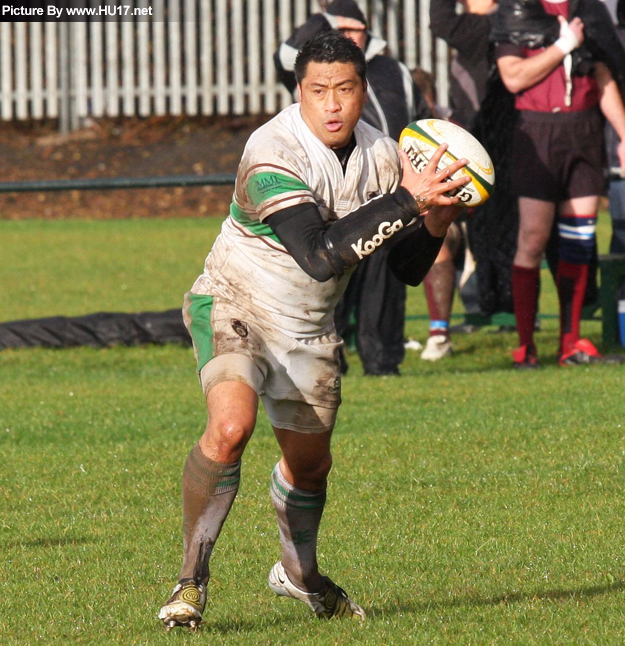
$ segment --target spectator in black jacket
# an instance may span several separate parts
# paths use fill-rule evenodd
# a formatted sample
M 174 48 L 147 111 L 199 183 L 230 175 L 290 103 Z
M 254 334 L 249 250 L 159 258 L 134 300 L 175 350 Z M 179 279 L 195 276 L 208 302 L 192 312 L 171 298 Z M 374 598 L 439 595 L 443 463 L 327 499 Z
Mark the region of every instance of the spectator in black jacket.
M 430 26 L 434 35 L 442 39 L 455 50 L 452 60 L 450 84 L 451 120 L 470 130 L 485 94 L 489 70 L 488 54 L 492 15 L 497 10 L 497 3 L 492 0 L 463 0 L 464 11 L 458 14 L 455 0 L 437 0 L 430 3 Z M 425 360 L 435 361 L 451 354 L 453 349 L 449 328 L 456 276 L 456 257 L 463 246 L 460 226 L 455 224 L 450 229 L 445 243 L 436 261 L 425 280 L 424 284 L 430 317 L 430 336 L 420 357 Z M 473 265 L 465 264 L 461 284 L 467 281 Z
M 494 0 L 461 0 L 465 10 L 461 13 L 456 12 L 457 0 L 437 0 L 430 3 L 430 26 L 434 35 L 442 39 L 455 50 L 451 65 L 450 92 L 452 113 L 450 119 L 471 130 L 474 118 L 484 98 L 490 66 L 488 58 L 489 38 L 494 14 L 498 5 Z
M 306 41 L 320 31 L 338 29 L 354 40 L 364 52 L 367 62 L 368 100 L 364 106 L 361 119 L 397 140 L 403 128 L 412 121 L 430 116 L 429 108 L 406 66 L 385 54 L 386 42 L 368 31 L 365 16 L 354 0 L 335 0 L 329 4 L 325 13 L 314 14 L 285 41 L 281 43 L 274 57 L 279 79 L 291 93 L 296 86 L 293 68 L 296 55 Z M 356 323 L 355 336 L 357 349 L 366 375 L 397 375 L 404 356 L 405 285 L 396 279 L 388 268 L 386 252 L 382 251 L 366 258 L 353 273 L 346 291 L 335 311 L 336 330 L 343 339 L 349 335 L 351 317 L 354 312 Z M 343 373 L 348 369 L 343 357 Z

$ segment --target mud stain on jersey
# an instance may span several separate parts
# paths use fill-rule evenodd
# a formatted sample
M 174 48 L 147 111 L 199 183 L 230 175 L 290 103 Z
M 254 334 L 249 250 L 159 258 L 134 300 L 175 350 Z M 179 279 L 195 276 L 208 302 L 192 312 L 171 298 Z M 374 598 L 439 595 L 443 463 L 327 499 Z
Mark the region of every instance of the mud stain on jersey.
M 245 336 L 238 333 L 233 334 L 233 326 L 223 329 L 216 329 L 214 332 L 214 340 L 215 356 L 231 353 L 243 353 L 248 354 L 249 346 L 249 341 L 247 328 L 238 328 L 245 332 Z
M 233 329 L 238 335 L 240 337 L 245 339 L 248 335 L 248 330 L 247 323 L 242 322 L 241 320 L 235 319 L 231 319 L 231 325 Z

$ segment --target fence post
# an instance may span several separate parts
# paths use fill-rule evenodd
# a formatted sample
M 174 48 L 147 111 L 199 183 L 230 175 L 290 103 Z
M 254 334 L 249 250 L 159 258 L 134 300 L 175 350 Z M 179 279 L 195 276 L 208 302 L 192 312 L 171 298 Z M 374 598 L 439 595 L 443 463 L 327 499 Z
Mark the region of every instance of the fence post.
M 59 108 L 59 125 L 62 136 L 69 133 L 71 124 L 70 105 L 70 80 L 69 57 L 69 24 L 63 21 L 58 24 L 59 52 L 59 79 L 60 85 Z

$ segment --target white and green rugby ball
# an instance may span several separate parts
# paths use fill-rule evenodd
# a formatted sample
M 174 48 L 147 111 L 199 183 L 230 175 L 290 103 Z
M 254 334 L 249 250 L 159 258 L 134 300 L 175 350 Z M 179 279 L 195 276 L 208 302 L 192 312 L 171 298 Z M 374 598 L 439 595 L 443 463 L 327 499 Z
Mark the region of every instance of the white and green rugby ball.
M 469 207 L 477 206 L 487 201 L 494 191 L 495 183 L 495 170 L 491 159 L 484 147 L 475 137 L 461 127 L 448 121 L 431 118 L 410 123 L 401 133 L 399 141 L 400 148 L 406 152 L 415 170 L 420 173 L 425 167 L 435 151 L 441 144 L 446 143 L 448 147 L 439 163 L 438 170 L 441 170 L 459 159 L 464 158 L 469 161 L 468 165 L 453 175 L 450 179 L 457 179 L 466 175 L 471 176 L 471 182 L 460 188 L 450 192 L 449 196 L 458 196 L 462 204 Z

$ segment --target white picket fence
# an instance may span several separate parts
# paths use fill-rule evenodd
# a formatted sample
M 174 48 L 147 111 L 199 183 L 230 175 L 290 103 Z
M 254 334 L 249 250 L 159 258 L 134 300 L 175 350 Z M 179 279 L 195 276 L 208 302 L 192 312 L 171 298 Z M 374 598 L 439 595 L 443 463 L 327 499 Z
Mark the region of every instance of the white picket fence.
M 314 0 L 135 0 L 135 6 L 152 7 L 152 16 L 148 18 L 122 19 L 115 17 L 86 22 L 0 22 L 0 116 L 1 120 L 58 118 L 62 129 L 76 128 L 84 117 L 120 116 L 244 114 L 273 113 L 291 102 L 291 97 L 276 80 L 273 57 L 279 41 L 284 39 L 313 12 L 319 11 L 325 3 Z M 367 17 L 371 30 L 387 39 L 390 54 L 405 62 L 409 68 L 421 67 L 434 75 L 440 104 L 446 105 L 447 90 L 448 51 L 443 42 L 433 39 L 429 27 L 429 0 L 360 0 L 359 4 Z

